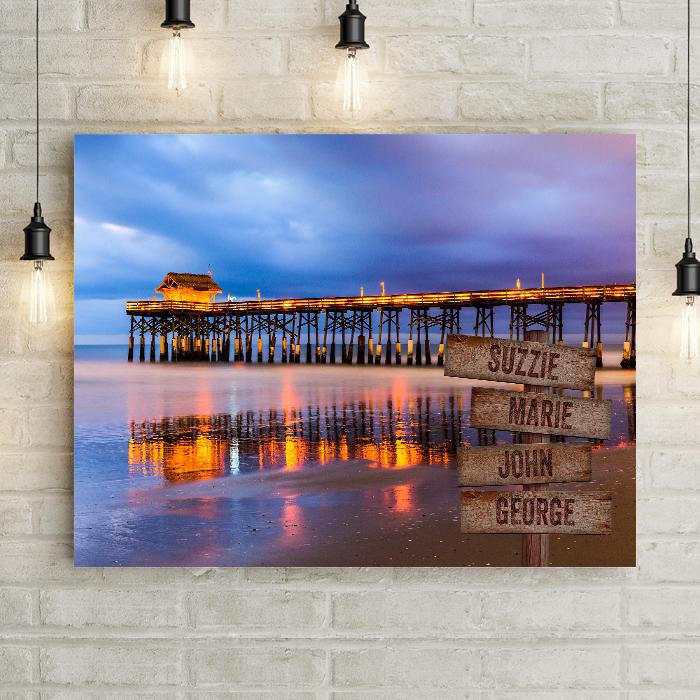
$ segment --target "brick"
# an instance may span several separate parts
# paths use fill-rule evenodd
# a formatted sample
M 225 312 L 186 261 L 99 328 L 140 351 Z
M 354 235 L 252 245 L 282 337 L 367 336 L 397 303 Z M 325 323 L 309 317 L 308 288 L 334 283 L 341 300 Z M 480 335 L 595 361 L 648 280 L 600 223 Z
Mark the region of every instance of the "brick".
M 558 635 L 563 634 L 619 629 L 621 624 L 621 593 L 616 590 L 560 590 L 542 589 L 513 592 L 507 591 L 486 592 L 482 596 L 482 613 L 481 628 L 497 631 L 500 635 L 515 636 L 525 631 L 537 631 L 541 633 Z
M 153 648 L 141 643 L 138 647 L 120 647 L 112 644 L 95 646 L 44 647 L 40 651 L 41 679 L 43 683 L 62 685 L 76 685 L 107 684 L 132 686 L 145 685 L 152 686 L 156 685 L 171 686 L 182 682 L 183 678 L 178 649 L 165 647 Z
M 686 155 L 686 138 L 684 133 L 680 128 L 675 131 L 644 129 L 637 133 L 638 165 L 657 168 L 678 168 L 684 166 Z
M 532 68 L 536 73 L 589 74 L 604 74 L 617 76 L 621 74 L 644 75 L 662 75 L 670 71 L 673 46 L 671 41 L 659 38 L 642 38 L 626 36 L 589 36 L 577 37 L 567 36 L 536 39 L 531 42 L 531 56 Z
M 136 77 L 138 70 L 138 47 L 135 41 L 127 39 L 92 38 L 73 34 L 54 37 L 43 37 L 40 46 L 40 69 L 43 76 L 67 76 L 71 79 L 85 77 Z M 0 41 L 0 67 L 7 75 L 19 75 L 27 78 L 34 74 L 34 62 L 35 40 L 31 38 L 20 38 L 2 37 Z
M 638 545 L 638 563 L 640 579 L 660 583 L 672 582 L 681 583 L 690 583 L 700 581 L 700 543 L 695 541 L 685 542 L 662 541 L 660 542 L 648 542 Z
M 42 591 L 40 597 L 41 620 L 43 624 L 70 627 L 104 626 L 117 627 L 149 628 L 176 627 L 183 625 L 185 616 L 177 594 L 158 590 L 126 591 L 103 589 L 92 590 L 67 589 Z
M 185 123 L 198 123 L 206 121 L 212 116 L 213 99 L 210 88 L 190 87 L 181 94 L 168 90 L 166 84 L 160 83 L 156 86 L 150 85 L 90 85 L 79 88 L 77 100 L 77 113 L 80 120 L 113 123 L 116 114 L 121 122 L 132 123 L 139 122 L 145 124 L 174 121 Z
M 332 681 L 334 686 L 341 687 L 375 687 L 382 686 L 385 681 L 387 652 L 383 649 L 373 649 L 335 651 L 332 656 Z
M 37 585 L 38 582 L 54 582 L 68 580 L 74 581 L 87 580 L 96 580 L 98 575 L 97 570 L 87 569 L 76 569 L 73 564 L 72 547 L 62 544 L 38 541 L 9 542 L 0 540 L 0 583 Z
M 632 647 L 628 648 L 628 661 L 627 680 L 631 685 L 658 686 L 666 686 L 670 685 L 680 688 L 694 688 L 696 692 L 700 682 L 700 666 L 697 662 L 698 656 L 698 647 L 694 645 L 675 644 L 671 643 L 663 644 L 656 641 L 653 645 Z
M 31 503 L 25 499 L 16 498 L 10 499 L 0 499 L 0 536 L 10 537 L 18 535 L 27 535 L 32 533 L 32 512 Z
M 30 591 L 21 589 L 11 588 L 0 588 L 0 629 L 7 626 L 24 625 L 30 625 L 32 621 L 32 595 Z
M 294 83 L 287 80 L 267 81 L 256 80 L 244 82 L 228 83 L 224 86 L 222 115 L 224 119 L 247 120 L 261 119 L 286 120 L 300 120 L 305 118 L 308 112 L 309 95 L 307 85 Z
M 638 500 L 637 504 L 638 526 L 638 534 L 680 534 L 687 535 L 700 533 L 700 522 L 698 518 L 698 510 L 700 506 L 700 493 L 698 496 L 685 498 L 675 497 L 663 498 L 658 496 Z
M 73 416 L 62 408 L 46 406 L 44 407 L 33 407 L 28 410 L 27 429 L 31 446 L 37 448 L 47 448 L 56 447 L 65 449 L 70 447 L 72 440 Z
M 654 0 L 620 0 L 621 26 L 637 29 L 655 31 L 662 27 L 667 31 L 680 30 L 685 31 L 687 26 L 686 11 L 686 0 L 666 0 L 661 6 Z M 697 27 L 697 17 L 692 24 Z
M 635 627 L 648 628 L 664 628 L 672 630 L 695 630 L 700 629 L 700 607 L 697 602 L 700 598 L 700 590 L 696 588 L 684 588 L 672 587 L 656 588 L 630 589 L 628 596 L 628 624 Z
M 216 627 L 225 626 L 257 628 L 271 627 L 277 629 L 287 628 L 294 630 L 301 628 L 317 629 L 324 625 L 326 618 L 326 595 L 322 593 L 315 593 L 299 591 L 286 591 L 259 593 L 244 589 L 237 591 L 227 591 L 198 592 L 191 595 L 192 616 L 196 627 Z
M 65 535 L 73 536 L 73 498 L 72 494 L 55 494 L 45 497 L 35 504 L 34 509 L 37 514 L 38 528 L 39 534 L 44 535 L 58 536 Z
M 325 663 L 325 653 L 317 650 L 300 648 L 286 649 L 259 649 L 255 648 L 235 649 L 227 649 L 219 645 L 214 650 L 197 650 L 192 653 L 190 659 L 190 672 L 195 684 L 199 686 L 218 684 L 237 684 L 254 688 L 275 688 L 293 685 L 298 688 L 319 685 L 324 677 Z
M 474 5 L 475 22 L 478 26 L 519 29 L 531 29 L 537 31 L 552 29 L 591 29 L 612 27 L 615 21 L 616 9 L 614 0 L 587 0 L 584 4 L 577 0 L 475 0 Z
M 569 82 L 533 82 L 531 83 L 472 83 L 463 85 L 460 92 L 459 103 L 462 115 L 466 119 L 493 122 L 518 122 L 523 121 L 550 122 L 556 120 L 585 121 L 597 119 L 599 96 L 597 87 L 593 85 L 580 85 L 574 86 Z
M 652 484 L 655 488 L 680 490 L 685 492 L 694 491 L 700 491 L 700 460 L 695 449 L 680 449 L 668 452 L 658 451 L 653 452 L 651 460 L 652 470 Z
M 441 121 L 453 119 L 456 114 L 456 85 L 438 84 L 431 81 L 418 81 L 396 80 L 391 82 L 371 81 L 367 86 L 363 120 L 410 121 L 422 120 Z M 312 100 L 314 117 L 321 119 L 337 119 L 342 113 L 342 99 L 334 83 L 315 83 L 312 87 Z
M 0 491 L 29 491 L 54 488 L 63 489 L 69 488 L 72 483 L 72 457 L 68 454 L 8 454 L 0 455 Z
M 470 686 L 476 667 L 476 656 L 474 651 L 458 649 L 412 648 L 390 648 L 385 650 L 379 649 L 353 650 L 337 652 L 333 657 L 333 682 L 338 687 L 379 687 L 385 685 L 390 688 L 402 687 L 439 689 L 462 688 Z
M 685 96 L 685 88 L 681 85 L 674 83 L 636 83 L 611 83 L 606 86 L 604 98 L 605 106 L 604 110 L 606 119 L 616 122 L 649 122 L 667 124 L 680 122 L 686 119 Z
M 23 413 L 17 410 L 5 409 L 0 409 L 0 447 L 8 448 L 14 448 L 18 447 L 23 443 L 25 432 L 25 423 Z
M 479 608 L 479 598 L 476 592 L 450 592 L 436 591 L 416 592 L 394 591 L 390 593 L 376 592 L 359 593 L 351 592 L 334 594 L 333 599 L 333 626 L 337 629 L 357 630 L 362 629 L 369 631 L 387 629 L 401 631 L 408 631 L 427 636 L 441 635 L 447 633 L 458 635 L 468 633 L 476 628 L 475 618 Z
M 469 11 L 468 4 L 462 0 L 425 0 L 419 4 L 406 2 L 402 0 L 373 0 L 370 11 L 362 9 L 368 17 L 367 25 L 368 33 L 374 32 L 377 28 L 388 27 L 432 28 L 437 27 L 453 27 L 457 24 L 469 24 Z M 326 24 L 338 27 L 337 19 L 344 9 L 344 3 L 326 2 L 325 11 Z
M 565 648 L 542 647 L 535 649 L 490 649 L 481 652 L 482 684 L 486 687 L 538 688 L 552 690 L 560 688 L 618 688 L 620 684 L 620 650 L 614 647 L 581 647 Z
M 524 72 L 525 42 L 514 37 L 419 35 L 387 37 L 386 44 L 387 63 L 392 70 L 402 74 L 429 73 L 444 73 L 490 75 L 519 75 Z
M 216 78 L 229 79 L 233 77 L 251 75 L 277 75 L 281 72 L 283 64 L 281 39 L 268 37 L 245 39 L 209 39 L 204 41 L 194 38 L 186 41 L 186 52 L 188 63 L 188 81 L 193 85 L 201 84 L 206 85 Z M 159 78 L 164 85 L 167 81 L 168 62 L 168 39 L 160 39 L 149 42 L 144 53 L 144 75 Z M 183 93 L 184 97 L 191 88 Z
M 13 684 L 29 683 L 31 680 L 31 667 L 32 663 L 31 650 L 26 648 L 5 645 L 0 647 L 0 678 L 4 683 Z
M 321 24 L 323 18 L 318 0 L 297 0 L 291 10 L 289 6 L 282 4 L 277 0 L 258 0 L 254 3 L 237 3 L 229 7 L 228 20 L 228 25 L 232 30 L 239 31 L 243 29 L 262 30 L 279 30 L 283 31 L 298 30 L 308 31 L 312 28 Z

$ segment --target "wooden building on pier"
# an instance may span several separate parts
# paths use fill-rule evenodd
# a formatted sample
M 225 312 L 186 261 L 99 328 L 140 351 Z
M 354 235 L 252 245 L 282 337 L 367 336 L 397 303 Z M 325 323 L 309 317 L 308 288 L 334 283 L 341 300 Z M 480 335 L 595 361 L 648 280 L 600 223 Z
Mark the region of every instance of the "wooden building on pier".
M 155 289 L 156 292 L 162 294 L 165 302 L 187 302 L 214 303 L 217 295 L 222 293 L 222 289 L 216 283 L 210 274 L 199 274 L 168 272 L 159 287 Z

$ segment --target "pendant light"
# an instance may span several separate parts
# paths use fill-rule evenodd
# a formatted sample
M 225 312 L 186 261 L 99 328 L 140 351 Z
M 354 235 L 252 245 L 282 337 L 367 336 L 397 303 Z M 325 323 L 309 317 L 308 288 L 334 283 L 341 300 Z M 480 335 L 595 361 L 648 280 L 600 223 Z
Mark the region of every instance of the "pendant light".
M 196 27 L 190 18 L 190 0 L 166 0 L 165 5 L 166 18 L 160 26 L 172 31 L 169 48 L 168 63 L 168 87 L 179 92 L 187 87 L 187 66 L 185 46 L 181 31 L 185 29 L 190 29 Z
M 363 95 L 363 80 L 358 51 L 370 48 L 365 39 L 365 25 L 366 17 L 360 12 L 357 0 L 349 0 L 344 13 L 339 16 L 340 28 L 340 39 L 335 48 L 347 51 L 345 61 L 338 79 L 343 82 L 343 107 L 345 112 L 352 114 L 358 113 L 362 109 Z
M 687 235 L 682 259 L 676 264 L 677 276 L 677 287 L 672 295 L 685 297 L 685 304 L 682 311 L 681 322 L 681 345 L 680 352 L 682 358 L 697 358 L 698 354 L 697 313 L 695 303 L 695 297 L 700 294 L 700 263 L 696 257 L 691 236 L 691 141 L 690 122 L 691 100 L 691 17 L 690 0 L 688 0 L 687 7 Z
M 39 122 L 39 0 L 36 0 L 36 22 L 35 31 L 36 49 L 35 53 L 36 57 L 36 199 L 30 223 L 24 228 L 25 240 L 25 254 L 19 259 L 33 262 L 30 278 L 25 281 L 23 296 L 24 303 L 28 305 L 28 320 L 31 326 L 45 324 L 52 320 L 53 303 L 51 286 L 45 266 L 45 262 L 55 260 L 50 252 L 50 235 L 51 229 L 45 223 L 39 198 L 39 147 L 40 141 Z

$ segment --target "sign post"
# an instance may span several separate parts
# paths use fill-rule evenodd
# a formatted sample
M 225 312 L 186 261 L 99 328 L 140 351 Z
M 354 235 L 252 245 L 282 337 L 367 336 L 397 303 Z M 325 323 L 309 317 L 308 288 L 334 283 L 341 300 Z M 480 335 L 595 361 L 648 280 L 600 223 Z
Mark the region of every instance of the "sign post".
M 547 331 L 526 331 L 524 341 L 449 335 L 445 357 L 445 375 L 523 384 L 523 391 L 504 391 L 476 388 L 472 389 L 471 426 L 482 429 L 511 431 L 515 444 L 460 448 L 458 455 L 458 483 L 461 488 L 479 486 L 508 486 L 508 491 L 464 491 L 461 503 L 461 528 L 464 533 L 522 533 L 522 566 L 548 566 L 550 534 L 609 534 L 612 530 L 612 496 L 606 492 L 549 491 L 549 483 L 588 482 L 592 477 L 591 442 L 555 443 L 550 439 L 554 435 L 606 440 L 611 435 L 611 401 L 565 396 L 562 389 L 590 391 L 594 388 L 596 355 L 584 349 L 549 345 Z

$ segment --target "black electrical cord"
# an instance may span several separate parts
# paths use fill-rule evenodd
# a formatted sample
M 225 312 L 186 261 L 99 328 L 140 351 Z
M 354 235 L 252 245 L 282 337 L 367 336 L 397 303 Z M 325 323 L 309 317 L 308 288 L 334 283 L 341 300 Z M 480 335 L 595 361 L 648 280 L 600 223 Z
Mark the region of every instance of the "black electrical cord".
M 39 165 L 40 161 L 39 154 L 40 150 L 39 137 L 39 126 L 40 122 L 39 107 L 39 0 L 36 0 L 36 16 L 35 39 L 36 61 L 36 202 L 39 202 Z

